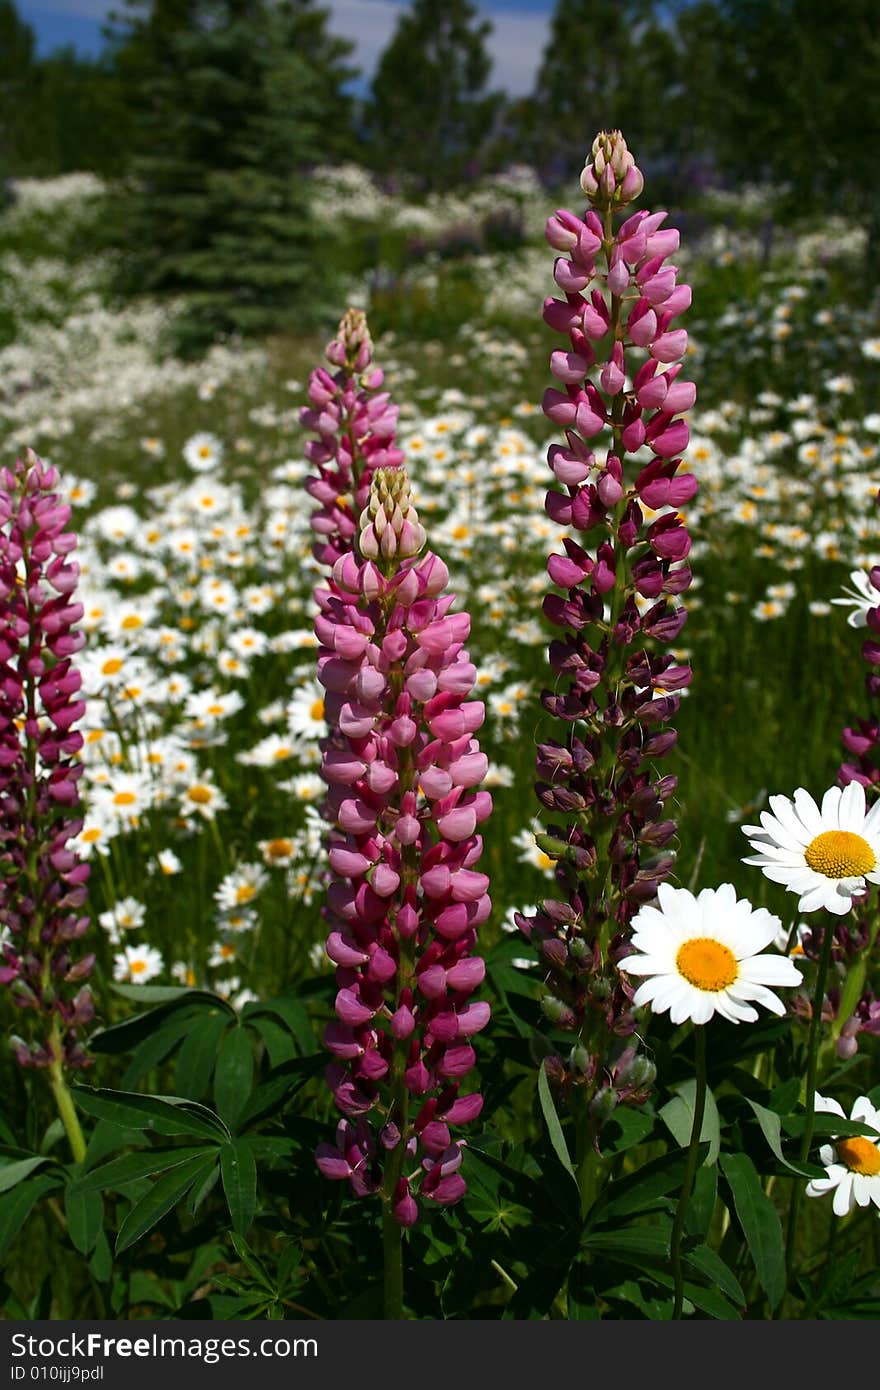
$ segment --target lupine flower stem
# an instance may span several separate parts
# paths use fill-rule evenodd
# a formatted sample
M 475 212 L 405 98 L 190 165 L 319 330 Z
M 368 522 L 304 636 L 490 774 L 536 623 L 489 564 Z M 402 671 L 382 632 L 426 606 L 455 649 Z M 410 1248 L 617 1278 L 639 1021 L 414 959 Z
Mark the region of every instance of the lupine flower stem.
M 58 1112 L 66 1133 L 73 1158 L 76 1163 L 81 1163 L 86 1156 L 86 1144 L 70 1091 L 65 1080 L 60 1062 L 55 1061 L 49 1064 L 48 1073 L 51 1088 Z M 56 1022 L 50 1035 L 53 1056 L 59 1055 L 61 1048 L 60 1030 Z
M 670 1253 L 674 1284 L 673 1320 L 680 1320 L 682 1315 L 684 1292 L 684 1278 L 681 1251 L 687 1212 L 697 1168 L 707 1089 L 706 1058 L 706 1035 L 704 1026 L 694 1026 L 694 1035 L 696 1074 L 696 1086 L 694 1102 L 694 1113 L 683 1184 L 676 1210 L 670 1242 Z

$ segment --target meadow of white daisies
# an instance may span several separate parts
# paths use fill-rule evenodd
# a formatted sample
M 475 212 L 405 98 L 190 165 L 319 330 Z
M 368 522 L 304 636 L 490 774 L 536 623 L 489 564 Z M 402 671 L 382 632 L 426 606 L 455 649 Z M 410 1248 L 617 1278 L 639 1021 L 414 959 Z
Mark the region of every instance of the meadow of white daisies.
M 617 382 L 599 329 L 548 368 L 559 339 L 541 319 L 546 297 L 599 294 L 597 314 L 626 302 L 609 247 L 632 211 L 577 186 L 559 192 L 562 206 L 618 219 L 590 251 L 590 219 L 544 231 L 558 204 L 525 167 L 476 187 L 467 198 L 407 205 L 353 166 L 316 172 L 316 207 L 334 233 L 401 244 L 418 237 L 429 252 L 342 279 L 325 334 L 216 345 L 203 360 L 176 361 L 163 347 L 173 304 L 113 304 L 107 254 L 84 251 L 105 190 L 91 174 L 20 183 L 0 222 L 0 424 L 9 498 L 27 449 L 55 471 L 43 490 L 71 508 L 61 552 L 77 562 L 78 670 L 75 826 L 53 867 L 89 866 L 72 952 L 60 957 L 34 907 L 23 826 L 30 812 L 5 759 L 0 1018 L 8 1045 L 0 1062 L 0 1302 L 8 1318 L 875 1318 L 880 1312 L 880 992 L 876 949 L 880 845 L 877 689 L 880 540 L 880 312 L 848 294 L 865 243 L 857 228 L 822 217 L 766 238 L 764 191 L 714 198 L 681 222 L 681 247 L 658 247 L 693 290 L 680 372 L 698 388 L 680 458 L 699 486 L 691 498 L 639 489 L 639 525 L 683 517 L 690 549 L 662 556 L 667 664 L 642 676 L 608 675 L 615 623 L 646 624 L 657 595 L 599 579 L 596 535 L 544 507 L 548 487 L 601 489 L 591 520 L 620 552 L 625 486 L 651 458 L 651 443 L 631 434 L 622 479 L 569 436 L 565 479 L 546 459 L 567 428 L 541 410 L 547 387 L 630 400 L 630 359 Z M 409 495 L 367 486 L 368 526 L 355 519 L 346 572 L 315 553 L 315 441 L 333 436 L 314 387 L 317 368 L 354 391 L 388 392 Z M 399 807 L 353 811 L 339 785 L 388 793 L 376 770 L 391 764 L 403 786 L 406 706 L 370 705 L 362 671 L 355 720 L 326 654 L 357 661 L 381 614 L 388 634 L 399 626 L 425 657 L 401 670 L 434 740 Z M 632 843 L 595 828 L 623 787 L 606 737 L 625 681 L 640 681 L 659 710 L 638 709 L 647 781 L 625 789 Z M 451 258 L 429 249 L 502 208 L 524 228 L 521 246 Z M 424 570 L 418 602 L 436 604 L 434 644 L 393 616 L 385 590 Z M 619 262 L 660 313 L 669 292 L 647 246 Z M 408 931 L 400 913 L 446 895 L 460 916 Z M 409 523 L 448 572 L 445 597 L 400 530 Z M 483 714 L 453 727 L 447 706 L 464 692 Z M 603 688 L 579 721 L 552 702 Z M 642 891 L 627 896 L 614 866 L 637 859 Z M 3 646 L 7 702 L 27 679 Z M 626 352 L 654 351 L 633 312 Z M 335 327 L 351 307 L 367 316 L 356 340 Z M 609 405 L 605 427 L 617 443 L 629 417 Z M 384 815 L 423 827 L 396 840 Z M 7 714 L 14 744 L 37 736 Z M 380 544 L 385 523 L 397 534 L 398 558 Z M 658 719 L 678 734 L 654 750 Z M 565 612 L 543 601 L 568 590 Z M 442 727 L 430 709 L 445 690 Z

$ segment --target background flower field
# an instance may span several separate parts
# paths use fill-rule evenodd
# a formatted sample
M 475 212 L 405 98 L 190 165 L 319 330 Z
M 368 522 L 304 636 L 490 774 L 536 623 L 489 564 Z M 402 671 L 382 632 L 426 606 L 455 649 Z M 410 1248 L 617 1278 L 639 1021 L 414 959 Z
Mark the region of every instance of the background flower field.
M 493 1021 L 475 1042 L 486 1113 L 465 1147 L 469 1194 L 408 1234 L 408 1307 L 418 1317 L 587 1316 L 572 1239 L 566 1141 L 539 1085 L 541 968 L 514 920 L 553 894 L 553 860 L 536 845 L 535 746 L 548 735 L 546 561 L 563 536 L 544 511 L 548 445 L 559 439 L 540 410 L 552 340 L 540 308 L 555 286 L 543 225 L 555 207 L 581 204 L 576 175 L 549 192 L 525 164 L 485 177 L 452 196 L 395 194 L 359 165 L 344 162 L 313 171 L 313 207 L 338 269 L 320 324 L 254 339 L 225 334 L 201 355 L 177 356 L 169 345 L 176 301 L 116 297 L 116 255 L 100 237 L 108 186 L 92 173 L 15 181 L 0 220 L 0 432 L 8 465 L 28 447 L 57 468 L 79 540 L 83 689 L 83 825 L 71 846 L 88 862 L 95 1019 L 87 1086 L 197 1102 L 180 1128 L 153 1104 L 82 1098 L 93 1129 L 86 1169 L 119 1163 L 63 1201 L 64 1132 L 36 1075 L 0 1054 L 0 1189 L 21 1194 L 0 1207 L 5 1317 L 374 1317 L 381 1308 L 380 1227 L 319 1175 L 312 1153 L 336 1125 L 321 1042 L 336 990 L 321 910 L 326 890 L 319 741 L 325 736 L 324 691 L 316 680 L 313 590 L 322 573 L 312 551 L 303 408 L 312 371 L 346 306 L 363 307 L 399 418 L 397 437 L 430 547 L 446 561 L 457 608 L 468 610 L 494 812 L 482 829 L 493 909 L 479 936 Z M 671 652 L 694 668 L 664 771 L 678 779 L 666 811 L 676 821 L 674 885 L 694 889 L 723 883 L 779 916 L 789 938 L 801 921 L 791 896 L 743 863 L 744 833 L 776 793 L 834 786 L 844 725 L 868 715 L 860 634 L 847 620 L 872 604 L 850 577 L 880 561 L 880 306 L 856 294 L 867 235 L 851 222 L 808 207 L 798 219 L 774 220 L 778 188 L 758 185 L 732 197 L 709 191 L 669 219 L 682 230 L 681 272 L 694 288 L 685 372 L 698 386 L 686 459 L 700 489 L 683 510 L 693 541 L 687 623 Z M 739 1029 L 723 1023 L 709 1037 L 709 1155 L 692 1198 L 686 1296 L 696 1317 L 780 1316 L 777 1235 L 749 1224 L 739 1162 L 756 1166 L 771 1198 L 803 1181 L 781 1119 L 796 1108 L 805 1009 Z M 588 1251 L 607 1262 L 599 1299 L 604 1316 L 668 1317 L 670 1287 L 654 1217 L 668 1215 L 682 1174 L 666 1158 L 689 1140 L 693 1081 L 687 1030 L 655 1016 L 645 1028 L 660 1078 L 646 1103 L 616 1112 L 604 1148 L 615 1181 L 599 1198 Z M 880 1225 L 873 1207 L 840 1223 L 827 1202 L 807 1202 L 797 1317 L 877 1317 Z M 252 1190 L 210 1164 L 185 1200 L 159 1194 L 146 1216 L 152 1137 L 193 1167 L 217 1120 L 233 1135 L 247 1135 L 260 1185 Z M 848 1058 L 825 1045 L 821 1091 L 880 1104 L 874 1016 Z M 18 1017 L 3 999 L 3 1028 L 15 1039 Z M 32 1164 L 20 1185 L 10 1175 L 17 1162 Z M 517 227 L 509 245 L 490 228 Z

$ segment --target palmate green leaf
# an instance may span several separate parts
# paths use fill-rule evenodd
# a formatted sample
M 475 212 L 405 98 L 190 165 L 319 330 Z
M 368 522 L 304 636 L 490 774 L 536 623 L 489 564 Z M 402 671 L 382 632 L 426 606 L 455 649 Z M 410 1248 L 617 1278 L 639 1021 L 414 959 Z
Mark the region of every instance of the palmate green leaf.
M 280 995 L 268 1000 L 255 1002 L 246 1006 L 242 1013 L 242 1022 L 256 1027 L 258 1017 L 262 1015 L 273 1015 L 280 1019 L 296 1043 L 300 1055 L 305 1056 L 313 1054 L 319 1047 L 319 1039 L 315 1034 L 314 1027 L 304 1000 L 295 993 Z
M 270 1072 L 265 1081 L 254 1089 L 238 1118 L 238 1125 L 241 1130 L 255 1120 L 284 1109 L 286 1104 L 293 1099 L 312 1077 L 323 1071 L 326 1066 L 326 1054 L 313 1054 L 307 1057 L 292 1059 Z
M 767 1296 L 771 1309 L 777 1307 L 786 1291 L 786 1267 L 782 1225 L 774 1204 L 764 1190 L 754 1165 L 748 1155 L 731 1153 L 721 1156 L 721 1168 L 730 1187 L 737 1217 L 744 1233 L 759 1281 Z
M 129 1184 L 165 1171 L 199 1156 L 207 1156 L 214 1151 L 206 1146 L 161 1150 L 157 1149 L 123 1155 L 97 1167 L 75 1181 L 69 1190 L 79 1197 L 107 1189 L 118 1190 Z
M 23 1181 L 38 1167 L 50 1161 L 49 1157 L 37 1155 L 13 1162 L 0 1165 L 0 1194 L 16 1186 Z
M 154 1032 L 149 1035 L 134 1049 L 128 1066 L 121 1077 L 120 1089 L 128 1090 L 133 1088 L 151 1069 L 163 1061 L 189 1033 L 193 1025 L 194 1014 L 187 1012 L 182 1015 L 173 1015 Z
M 253 1047 L 248 1033 L 243 1027 L 237 1027 L 226 1034 L 219 1048 L 214 1076 L 214 1097 L 218 1112 L 228 1127 L 234 1129 L 251 1093 L 254 1068 Z
M 542 1064 L 538 1069 L 538 1080 L 537 1085 L 538 1095 L 552 1148 L 563 1167 L 577 1187 L 577 1179 L 550 1089 L 545 1068 Z
M 689 1145 L 694 1121 L 694 1104 L 696 1092 L 696 1079 L 689 1079 L 677 1088 L 677 1094 L 658 1111 L 659 1115 L 681 1147 L 685 1148 Z M 700 1137 L 700 1142 L 707 1142 L 709 1146 L 704 1162 L 712 1166 L 717 1160 L 720 1149 L 720 1120 L 716 1102 L 711 1089 L 707 1088 Z
M 209 991 L 159 987 L 114 985 L 113 989 L 143 1003 L 151 1002 L 146 996 L 150 991 L 157 990 L 166 997 L 158 1006 L 106 1028 L 97 1029 L 89 1038 L 90 1049 L 98 1052 L 116 1054 L 130 1052 L 174 1015 L 182 1013 L 194 1018 L 203 1010 L 219 1011 L 234 1019 L 236 1013 L 228 1003 Z
M 788 1160 L 783 1152 L 781 1139 L 782 1125 L 781 1117 L 774 1111 L 770 1110 L 747 1098 L 747 1102 L 755 1115 L 764 1136 L 773 1154 L 783 1166 L 798 1175 L 813 1178 L 822 1176 L 824 1170 L 812 1165 L 797 1163 Z
M 132 1207 L 124 1220 L 117 1236 L 115 1249 L 117 1256 L 132 1245 L 150 1230 L 169 1212 L 194 1184 L 202 1180 L 216 1165 L 216 1153 L 212 1152 L 207 1158 L 202 1153 L 177 1166 L 155 1182 L 148 1193 Z
M 61 1177 L 40 1174 L 29 1178 L 10 1189 L 0 1197 L 0 1256 L 4 1255 L 26 1220 L 35 1204 L 47 1193 L 56 1189 L 61 1185 Z
M 253 1153 L 246 1139 L 238 1139 L 222 1146 L 220 1150 L 220 1168 L 224 1191 L 235 1231 L 241 1235 L 245 1235 L 252 1223 L 256 1208 L 257 1172 Z
M 220 1040 L 229 1026 L 229 1016 L 221 1013 L 208 1013 L 194 1022 L 184 1041 L 176 1060 L 175 1071 L 175 1080 L 178 1091 L 183 1095 L 198 1101 L 207 1089 L 215 1064 Z
M 185 1098 L 141 1095 L 140 1093 L 74 1086 L 71 1091 L 75 1101 L 85 1113 L 121 1126 L 152 1131 L 166 1136 L 188 1135 L 220 1142 L 231 1137 L 222 1120 L 207 1108 Z

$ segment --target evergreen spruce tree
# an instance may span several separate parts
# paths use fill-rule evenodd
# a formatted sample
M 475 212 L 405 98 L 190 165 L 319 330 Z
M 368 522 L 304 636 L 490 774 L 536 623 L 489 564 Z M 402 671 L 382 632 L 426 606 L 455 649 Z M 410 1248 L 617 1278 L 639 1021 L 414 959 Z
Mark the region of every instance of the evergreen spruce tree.
M 638 150 L 641 164 L 663 151 L 670 131 L 661 114 L 675 57 L 671 32 L 655 18 L 655 0 L 558 0 L 530 102 L 523 105 L 522 153 L 545 170 L 550 178 L 561 178 L 583 162 L 596 129 L 622 128 L 631 147 Z
M 196 351 L 216 336 L 232 332 L 259 333 L 311 316 L 320 286 L 318 237 L 309 214 L 307 168 L 328 158 L 342 146 L 347 106 L 341 87 L 351 72 L 341 62 L 351 47 L 324 34 L 325 14 L 307 0 L 278 4 L 265 0 L 157 0 L 145 16 L 130 21 L 128 36 L 117 42 L 116 62 L 132 96 L 135 152 L 130 190 L 120 206 L 119 234 L 125 254 L 121 284 L 126 290 L 186 295 L 186 309 L 176 324 L 178 347 Z
M 21 147 L 27 124 L 27 113 L 31 103 L 29 90 L 33 81 L 35 40 L 32 28 L 20 18 L 13 0 L 0 0 L 0 204 L 2 204 L 2 180 L 7 176 L 18 171 L 21 163 Z
M 378 64 L 365 117 L 369 157 L 375 169 L 407 175 L 417 187 L 428 190 L 451 185 L 479 170 L 503 97 L 486 91 L 492 64 L 485 44 L 492 25 L 481 18 L 471 0 L 414 0 L 411 8 L 401 14 L 395 31 Z

